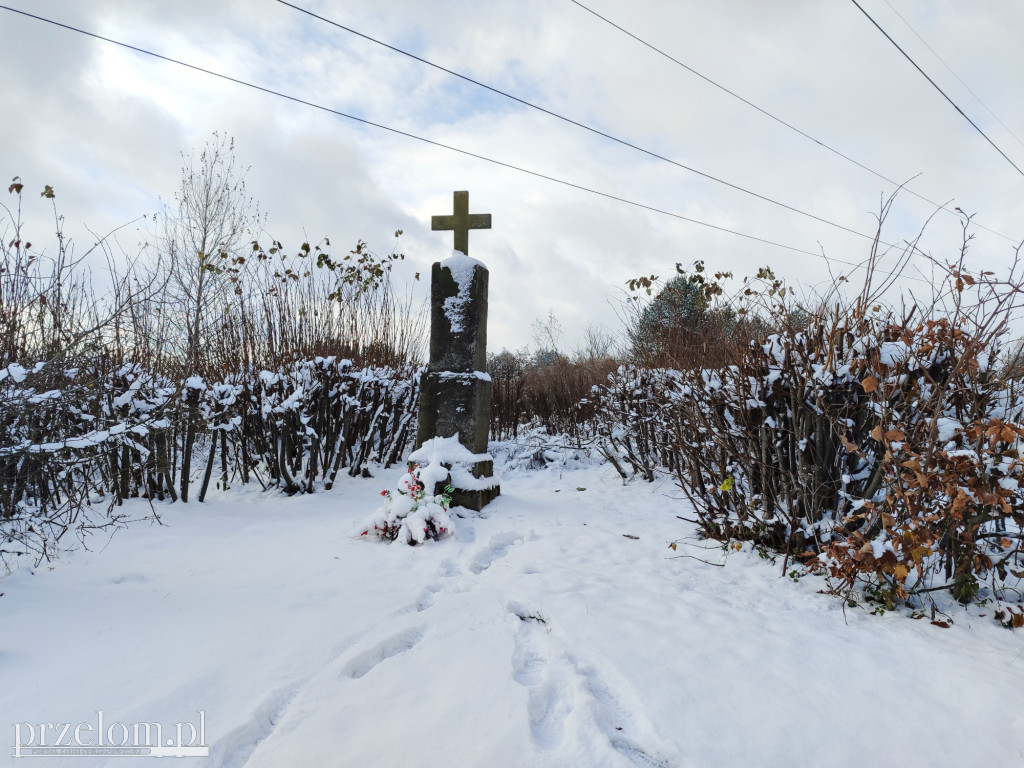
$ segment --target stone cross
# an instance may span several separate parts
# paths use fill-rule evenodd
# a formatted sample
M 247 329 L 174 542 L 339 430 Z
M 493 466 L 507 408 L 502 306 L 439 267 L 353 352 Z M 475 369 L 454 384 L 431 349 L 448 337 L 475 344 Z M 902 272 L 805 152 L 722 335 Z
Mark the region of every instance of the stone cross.
M 493 461 L 487 453 L 491 400 L 491 381 L 486 372 L 486 333 L 489 272 L 483 264 L 467 256 L 469 229 L 490 229 L 491 214 L 468 214 L 468 192 L 458 190 L 454 195 L 454 216 L 432 216 L 432 231 L 454 230 L 455 250 L 450 258 L 433 264 L 431 291 L 430 354 L 428 367 L 421 379 L 416 449 L 435 438 L 450 438 L 458 434 L 460 460 L 449 461 L 453 504 L 478 511 L 501 491 L 493 475 Z
M 468 191 L 454 191 L 453 196 L 453 203 L 454 215 L 436 215 L 432 217 L 431 227 L 433 231 L 441 231 L 454 230 L 454 250 L 468 256 L 468 230 L 473 229 L 491 229 L 491 214 L 469 214 L 468 199 L 469 195 Z

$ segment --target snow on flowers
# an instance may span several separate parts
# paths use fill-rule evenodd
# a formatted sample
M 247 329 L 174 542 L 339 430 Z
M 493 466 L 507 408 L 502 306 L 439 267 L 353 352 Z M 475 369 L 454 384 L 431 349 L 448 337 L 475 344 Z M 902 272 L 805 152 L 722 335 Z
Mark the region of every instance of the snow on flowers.
M 424 467 L 415 462 L 409 462 L 408 471 L 402 475 L 394 492 L 386 489 L 380 492 L 384 499 L 383 505 L 377 509 L 360 535 L 390 541 L 399 541 L 413 545 L 422 543 L 429 539 L 438 539 L 454 531 L 454 523 L 449 514 L 452 486 L 447 484 L 441 494 L 427 495 L 427 487 L 435 487 L 437 482 L 444 482 L 448 476 L 448 470 L 440 465 L 431 463 Z

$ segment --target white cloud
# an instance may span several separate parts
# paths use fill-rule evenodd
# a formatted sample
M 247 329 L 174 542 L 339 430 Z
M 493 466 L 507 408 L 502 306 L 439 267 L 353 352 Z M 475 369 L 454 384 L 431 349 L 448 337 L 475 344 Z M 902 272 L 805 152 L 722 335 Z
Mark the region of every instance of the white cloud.
M 7 117 L 0 129 L 4 173 L 21 175 L 32 189 L 53 183 L 69 224 L 102 230 L 154 210 L 176 187 L 181 152 L 201 145 L 214 129 L 235 135 L 240 165 L 250 165 L 249 190 L 270 215 L 269 230 L 287 245 L 307 236 L 347 247 L 360 237 L 387 251 L 394 229 L 403 228 L 408 273 L 424 271 L 451 248 L 450 236 L 429 231 L 429 215 L 448 211 L 453 189 L 470 189 L 472 209 L 493 213 L 494 230 L 471 233 L 471 251 L 491 267 L 491 346 L 519 347 L 530 341 L 532 320 L 554 309 L 573 344 L 589 322 L 616 324 L 609 301 L 632 275 L 666 272 L 695 258 L 743 274 L 769 262 L 786 279 L 812 285 L 828 276 L 823 261 L 729 236 L 423 144 L 3 12 L 0 55 Z M 867 255 L 867 241 L 754 199 L 494 96 L 276 3 L 23 0 L 15 6 L 435 140 L 649 205 L 806 249 L 854 262 Z M 867 234 L 887 184 L 718 92 L 570 2 L 349 1 L 308 4 L 330 18 L 677 160 Z M 1024 238 L 1024 180 L 929 86 L 851 4 L 589 0 L 587 4 L 648 41 L 872 168 L 901 181 L 922 173 L 909 187 L 936 202 L 953 199 L 993 229 Z M 1012 0 L 977 3 L 890 1 L 1018 136 L 1024 137 L 1024 50 L 1018 45 L 1024 7 Z M 881 0 L 869 0 L 864 6 L 1022 168 L 1024 147 L 983 110 Z M 895 206 L 886 235 L 892 241 L 913 236 L 933 209 L 906 193 Z M 943 214 L 935 218 L 922 245 L 943 258 L 957 246 L 958 222 Z M 980 229 L 973 251 L 978 263 L 997 268 L 1009 263 L 1009 243 Z

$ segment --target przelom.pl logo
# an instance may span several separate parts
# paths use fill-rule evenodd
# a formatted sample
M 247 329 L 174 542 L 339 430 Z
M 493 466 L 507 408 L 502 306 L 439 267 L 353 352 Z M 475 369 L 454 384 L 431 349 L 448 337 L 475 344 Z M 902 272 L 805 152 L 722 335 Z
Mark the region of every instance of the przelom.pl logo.
M 138 722 L 126 725 L 120 721 L 105 725 L 103 710 L 96 710 L 97 718 L 95 722 L 67 723 L 34 723 L 22 722 L 13 724 L 15 736 L 13 757 L 68 756 L 139 756 L 162 757 L 209 757 L 209 748 L 205 739 L 205 710 L 198 711 L 198 723 L 178 722 L 165 730 L 159 722 Z

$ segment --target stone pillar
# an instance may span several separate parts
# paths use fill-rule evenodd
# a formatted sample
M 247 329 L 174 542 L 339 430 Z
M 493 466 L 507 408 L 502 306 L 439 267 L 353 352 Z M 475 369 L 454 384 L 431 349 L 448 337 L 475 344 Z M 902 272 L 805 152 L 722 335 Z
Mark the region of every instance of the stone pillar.
M 463 484 L 477 486 L 472 488 L 454 488 L 453 504 L 478 511 L 501 492 L 496 480 L 486 481 L 493 476 L 493 461 L 487 454 L 491 399 L 491 381 L 486 372 L 486 332 L 488 297 L 488 269 L 481 263 L 456 250 L 451 258 L 434 264 L 432 270 L 430 348 L 429 365 L 421 380 L 416 448 L 435 437 L 447 438 L 457 435 L 459 443 L 476 457 L 470 470 L 475 482 Z

